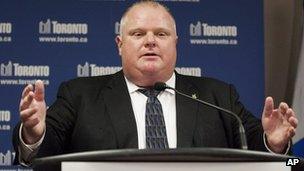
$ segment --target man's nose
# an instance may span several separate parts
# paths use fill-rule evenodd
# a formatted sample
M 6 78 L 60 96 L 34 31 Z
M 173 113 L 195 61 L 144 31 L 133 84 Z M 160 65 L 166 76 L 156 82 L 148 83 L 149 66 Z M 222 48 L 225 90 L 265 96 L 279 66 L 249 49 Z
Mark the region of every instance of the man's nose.
M 149 48 L 157 46 L 156 45 L 155 35 L 150 33 L 151 34 L 147 34 L 146 37 L 145 47 Z

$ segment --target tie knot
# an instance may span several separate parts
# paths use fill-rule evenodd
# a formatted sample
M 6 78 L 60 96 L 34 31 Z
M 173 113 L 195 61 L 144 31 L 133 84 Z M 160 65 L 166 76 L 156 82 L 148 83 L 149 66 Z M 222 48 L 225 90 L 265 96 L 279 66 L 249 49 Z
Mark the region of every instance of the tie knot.
M 157 96 L 160 92 L 160 91 L 152 89 L 139 89 L 137 90 L 146 96 L 149 97 L 157 97 Z

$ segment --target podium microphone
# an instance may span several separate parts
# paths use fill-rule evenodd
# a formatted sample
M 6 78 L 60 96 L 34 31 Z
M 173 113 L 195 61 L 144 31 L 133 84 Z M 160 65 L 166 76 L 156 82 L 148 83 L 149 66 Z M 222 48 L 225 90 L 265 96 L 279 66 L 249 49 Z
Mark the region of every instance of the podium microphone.
M 186 94 L 182 93 L 175 89 L 169 86 L 162 82 L 158 82 L 154 84 L 154 88 L 155 90 L 162 91 L 166 89 L 170 89 L 174 91 L 178 94 L 185 97 L 189 98 L 196 101 L 200 103 L 208 106 L 212 108 L 214 108 L 218 110 L 226 113 L 236 118 L 239 124 L 239 131 L 241 143 L 241 148 L 245 150 L 247 150 L 248 149 L 245 132 L 244 127 L 243 127 L 241 119 L 234 113 L 233 112 L 226 109 L 220 107 L 207 102 L 203 101 L 199 99 L 194 98 Z

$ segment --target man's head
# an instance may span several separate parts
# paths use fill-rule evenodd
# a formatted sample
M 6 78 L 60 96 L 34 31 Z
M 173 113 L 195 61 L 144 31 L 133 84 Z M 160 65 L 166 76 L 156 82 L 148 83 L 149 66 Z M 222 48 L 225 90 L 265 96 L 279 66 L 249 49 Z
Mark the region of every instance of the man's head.
M 153 1 L 140 1 L 140 2 L 133 4 L 124 14 L 121 20 L 120 31 L 120 35 L 116 37 L 116 41 L 122 60 L 122 65 L 125 76 L 134 83 L 139 86 L 153 86 L 154 82 L 160 81 L 165 82 L 171 77 L 174 71 L 177 56 L 176 52 L 177 36 L 175 23 L 174 19 L 165 6 Z

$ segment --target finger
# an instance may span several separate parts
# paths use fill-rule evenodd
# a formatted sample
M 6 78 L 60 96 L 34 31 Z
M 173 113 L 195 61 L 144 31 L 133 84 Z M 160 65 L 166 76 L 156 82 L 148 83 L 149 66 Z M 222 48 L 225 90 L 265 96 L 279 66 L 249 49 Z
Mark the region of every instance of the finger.
M 24 110 L 25 109 L 27 109 L 32 102 L 34 97 L 34 94 L 31 90 L 28 95 L 22 100 L 21 100 L 19 109 L 20 111 L 20 112 Z
M 44 92 L 45 92 L 44 88 L 44 84 L 41 80 L 37 80 L 35 83 L 35 92 L 34 90 L 35 95 L 35 99 L 38 101 L 43 101 L 44 99 L 44 95 L 45 97 Z
M 27 96 L 30 91 L 33 91 L 33 85 L 29 84 L 23 89 L 22 96 L 21 98 L 24 99 L 25 97 L 26 96 Z
M 294 109 L 289 108 L 286 113 L 287 113 L 288 118 L 289 117 L 294 116 L 292 117 L 296 117 L 296 115 L 294 111 L 292 110 Z
M 286 113 L 285 118 L 286 118 L 288 122 L 293 122 L 290 124 L 293 124 L 293 126 L 298 124 L 298 120 L 294 112 L 291 108 L 289 108 Z
M 284 115 L 285 115 L 289 107 L 287 104 L 288 103 L 282 102 L 281 102 L 279 106 L 279 112 L 283 114 Z
M 294 117 L 290 117 L 288 120 L 288 121 L 292 127 L 297 128 L 298 123 L 298 119 Z
M 295 113 L 290 107 L 286 112 L 285 117 L 288 121 L 290 117 L 292 117 L 296 118 Z
M 23 123 L 25 122 L 33 115 L 38 111 L 36 108 L 28 108 L 30 109 L 26 109 L 20 112 L 20 118 Z
M 276 110 L 273 110 L 271 117 L 275 118 L 279 118 L 280 116 L 278 109 L 274 109 Z
M 31 119 L 26 122 L 23 123 L 24 127 L 28 128 L 32 128 L 38 124 L 39 124 L 39 119 L 37 118 L 33 118 L 35 119 Z
M 269 117 L 272 113 L 274 108 L 274 104 L 273 99 L 272 97 L 268 97 L 265 99 L 265 103 L 263 111 L 263 117 Z
M 292 138 L 295 134 L 296 131 L 295 128 L 291 127 L 288 129 L 287 137 L 288 135 L 288 138 Z

